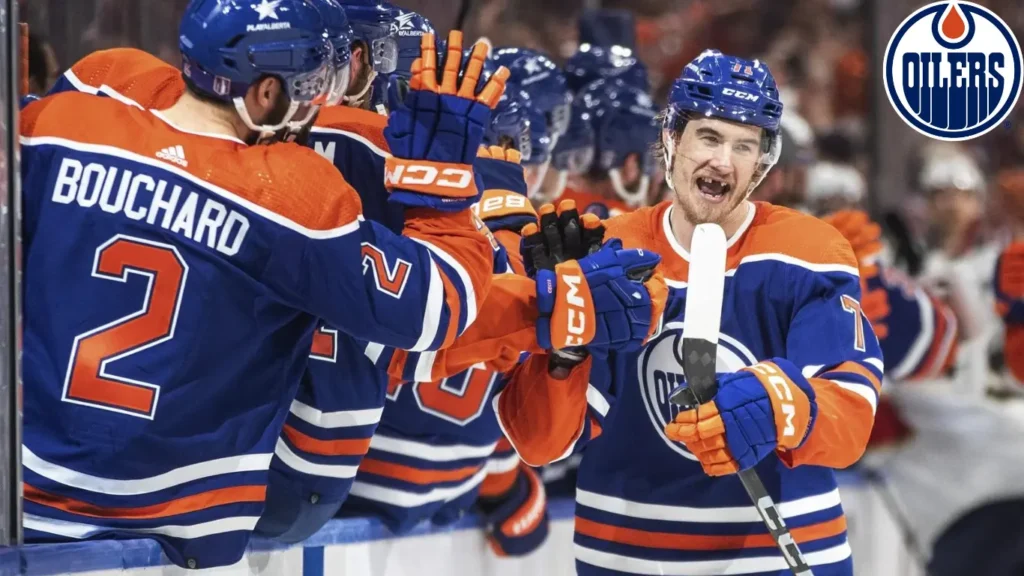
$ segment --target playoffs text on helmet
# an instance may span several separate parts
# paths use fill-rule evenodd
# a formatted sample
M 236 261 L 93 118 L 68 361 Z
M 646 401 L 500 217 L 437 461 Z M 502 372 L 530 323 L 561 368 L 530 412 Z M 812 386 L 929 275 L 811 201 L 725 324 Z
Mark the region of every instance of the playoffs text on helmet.
M 958 141 L 981 136 L 1002 123 L 1011 112 L 1020 94 L 1022 85 L 1022 57 L 1020 45 L 1010 29 L 1000 17 L 988 9 L 970 2 L 937 2 L 919 9 L 904 20 L 892 36 L 886 49 L 883 73 L 887 95 L 893 107 L 905 122 L 920 133 L 939 140 Z

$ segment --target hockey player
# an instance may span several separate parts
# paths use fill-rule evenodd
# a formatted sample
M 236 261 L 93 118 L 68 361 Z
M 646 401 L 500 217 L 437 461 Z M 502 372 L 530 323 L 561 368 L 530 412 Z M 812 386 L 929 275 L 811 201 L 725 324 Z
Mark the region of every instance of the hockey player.
M 578 94 L 587 86 L 600 79 L 619 79 L 628 85 L 647 92 L 651 89 L 646 66 L 634 54 L 631 49 L 621 46 L 603 47 L 583 42 L 566 63 L 565 72 L 569 88 L 574 94 Z
M 782 107 L 774 80 L 764 64 L 707 51 L 686 67 L 673 86 L 662 132 L 665 166 L 674 195 L 673 200 L 606 221 L 608 237 L 622 237 L 624 245 L 656 250 L 664 256 L 659 268 L 672 290 L 662 333 L 636 352 L 592 354 L 581 362 L 564 354 L 532 355 L 516 370 L 496 401 L 500 424 L 523 460 L 537 466 L 583 450 L 576 500 L 575 550 L 578 574 L 786 574 L 788 566 L 733 473 L 755 467 L 785 517 L 785 521 L 816 575 L 853 575 L 851 551 L 846 539 L 846 524 L 832 468 L 848 467 L 861 456 L 870 432 L 882 374 L 882 363 L 877 341 L 861 311 L 857 261 L 849 244 L 830 226 L 807 215 L 746 199 L 775 161 L 781 144 L 777 137 Z M 685 379 L 680 367 L 681 316 L 685 299 L 690 240 L 696 223 L 717 222 L 729 237 L 716 397 L 698 409 L 679 412 L 666 399 Z
M 403 13 L 397 6 L 382 0 L 341 0 L 340 4 L 345 11 L 351 24 L 355 40 L 352 45 L 353 60 L 352 69 L 352 78 L 344 102 L 350 106 L 369 110 L 373 109 L 374 98 L 373 93 L 377 78 L 384 79 L 397 70 L 398 62 L 398 44 L 395 36 L 399 29 L 398 22 Z
M 332 517 L 348 493 L 359 462 L 368 449 L 384 404 L 386 375 L 375 369 L 366 354 L 370 343 L 355 339 L 327 325 L 320 325 L 314 333 L 309 364 L 274 451 L 265 510 L 256 528 L 257 533 L 289 542 L 303 540 Z M 334 163 L 360 196 L 364 217 L 400 233 L 404 225 L 404 209 L 388 201 L 388 191 L 383 187 L 385 159 L 390 155 L 383 133 L 385 118 L 371 111 L 344 106 L 322 106 L 309 144 Z M 180 72 L 143 52 L 125 49 L 94 53 L 76 64 L 66 75 L 70 87 L 90 92 L 107 83 L 117 88 L 119 97 L 169 106 L 184 90 Z M 457 352 L 449 375 L 460 372 L 480 359 L 495 361 L 506 370 L 514 360 L 491 352 L 491 340 L 483 339 L 481 351 L 464 347 Z M 517 230 L 533 211 L 510 210 L 507 202 L 503 203 L 505 220 L 511 230 Z M 515 307 L 526 332 L 533 336 L 536 312 L 528 302 Z M 331 35 L 338 50 L 347 48 L 346 28 L 337 17 Z M 485 174 L 502 174 L 501 162 L 488 159 Z M 511 182 L 502 188 L 516 188 L 515 177 L 522 181 L 522 169 L 516 165 Z M 332 0 L 316 0 L 322 13 L 331 7 Z M 490 305 L 490 309 L 510 311 L 507 303 Z M 497 292 L 508 297 L 517 296 L 506 287 Z M 501 337 L 500 321 L 489 333 Z M 501 195 L 506 192 L 499 188 L 484 192 Z M 498 137 L 492 133 L 487 141 L 496 143 Z M 515 345 L 530 349 L 531 343 Z
M 578 187 L 580 179 L 588 172 L 593 162 L 596 144 L 596 138 L 590 118 L 590 112 L 586 110 L 581 99 L 574 99 L 570 112 L 570 119 L 566 131 L 553 146 L 551 167 L 538 194 L 530 199 L 536 207 L 546 203 L 552 203 L 559 199 L 566 189 Z
M 593 213 L 602 218 L 608 218 L 646 205 L 648 195 L 656 169 L 656 162 L 651 150 L 658 136 L 657 112 L 649 95 L 641 89 L 632 87 L 619 80 L 597 80 L 582 90 L 578 96 L 594 130 L 596 144 L 593 161 L 587 173 L 580 178 L 579 188 L 566 188 L 559 198 L 573 200 L 583 213 Z
M 418 13 L 398 8 L 397 15 L 392 23 L 391 30 L 391 37 L 395 45 L 396 57 L 395 70 L 389 74 L 378 74 L 374 77 L 370 94 L 370 108 L 380 114 L 387 115 L 389 85 L 395 81 L 400 85 L 400 94 L 404 94 L 408 87 L 412 62 L 419 56 L 419 48 L 420 38 L 427 33 L 436 34 L 435 29 L 428 19 Z
M 492 247 L 467 210 L 478 194 L 469 166 L 480 139 L 473 125 L 486 121 L 502 90 L 503 73 L 495 75 L 479 95 L 475 89 L 483 54 L 467 64 L 461 97 L 454 81 L 461 58 L 447 58 L 444 81 L 437 83 L 433 40 L 424 44 L 422 68 L 406 107 L 392 115 L 389 131 L 392 201 L 412 206 L 402 237 L 361 218 L 358 197 L 333 168 L 307 149 L 290 144 L 248 145 L 288 138 L 306 128 L 329 93 L 334 63 L 323 20 L 313 4 L 286 0 L 271 6 L 222 12 L 220 2 L 192 2 L 181 20 L 181 44 L 187 91 L 171 108 L 155 113 L 117 100 L 74 93 L 56 95 L 27 106 L 22 117 L 22 164 L 25 187 L 25 518 L 30 542 L 74 538 L 130 538 L 144 532 L 158 539 L 174 563 L 195 568 L 231 564 L 239 559 L 263 506 L 267 469 L 286 411 L 307 362 L 316 316 L 356 337 L 414 349 L 444 348 L 471 323 L 491 282 Z M 438 138 L 415 117 L 438 99 L 449 103 L 448 132 Z M 400 173 L 425 164 L 451 175 L 438 186 L 417 184 Z M 267 25 L 273 8 L 290 26 Z M 449 38 L 450 50 L 460 48 L 460 35 Z M 295 54 L 282 66 L 279 50 Z

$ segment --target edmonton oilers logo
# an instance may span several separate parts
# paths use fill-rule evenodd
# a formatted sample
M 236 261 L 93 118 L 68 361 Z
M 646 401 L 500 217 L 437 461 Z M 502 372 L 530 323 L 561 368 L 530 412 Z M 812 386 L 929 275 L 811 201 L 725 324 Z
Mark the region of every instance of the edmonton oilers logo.
M 697 460 L 682 444 L 670 440 L 664 433 L 664 426 L 673 420 L 680 411 L 679 407 L 668 401 L 670 393 L 685 381 L 682 366 L 683 322 L 666 322 L 662 333 L 647 344 L 638 357 L 638 381 L 644 405 L 651 422 L 658 434 L 670 449 L 691 460 Z M 719 337 L 716 364 L 717 373 L 732 372 L 754 364 L 756 360 L 750 350 L 739 341 L 723 333 Z
M 988 9 L 969 2 L 937 2 L 919 9 L 903 21 L 890 40 L 886 51 L 883 71 L 886 91 L 891 104 L 904 121 L 920 133 L 940 140 L 957 141 L 978 137 L 998 126 L 1011 112 L 1020 94 L 1022 83 L 1022 60 L 1020 44 L 1004 21 Z

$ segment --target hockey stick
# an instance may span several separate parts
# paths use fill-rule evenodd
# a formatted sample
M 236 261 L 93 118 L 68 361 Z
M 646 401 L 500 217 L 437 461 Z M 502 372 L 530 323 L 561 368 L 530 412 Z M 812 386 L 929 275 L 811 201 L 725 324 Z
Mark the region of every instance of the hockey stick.
M 701 224 L 695 228 L 691 246 L 683 331 L 683 369 L 687 385 L 669 397 L 670 401 L 687 411 L 713 398 L 717 389 L 716 376 L 716 360 L 721 321 L 727 248 L 724 231 L 717 224 Z M 757 511 L 795 576 L 813 576 L 810 568 L 785 524 L 783 517 L 754 469 L 739 472 L 739 477 Z

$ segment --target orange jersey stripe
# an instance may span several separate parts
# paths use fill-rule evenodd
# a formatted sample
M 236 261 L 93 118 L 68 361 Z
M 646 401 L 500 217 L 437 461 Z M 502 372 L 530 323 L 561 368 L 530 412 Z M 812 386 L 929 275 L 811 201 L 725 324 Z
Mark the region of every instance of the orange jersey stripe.
M 776 544 L 769 533 L 728 536 L 718 536 L 698 534 L 685 534 L 651 531 L 613 526 L 576 516 L 575 521 L 575 531 L 586 536 L 616 543 L 647 548 L 668 549 L 696 551 L 742 549 L 757 548 L 773 548 Z M 845 517 L 841 516 L 834 519 L 816 524 L 790 529 L 792 536 L 799 543 L 803 543 L 839 535 L 846 531 L 847 525 Z
M 361 456 L 366 454 L 369 449 L 371 438 L 358 439 L 322 440 L 304 434 L 290 425 L 285 424 L 283 431 L 288 440 L 296 447 L 306 453 L 328 456 Z
M 266 486 L 245 486 L 222 488 L 176 499 L 163 503 L 141 507 L 104 507 L 46 492 L 28 484 L 24 484 L 24 498 L 29 501 L 78 515 L 99 518 L 134 519 L 156 519 L 194 512 L 217 506 L 232 504 L 264 502 L 266 494 Z
M 449 470 L 426 470 L 366 457 L 359 466 L 359 472 L 382 476 L 420 485 L 427 485 L 442 482 L 451 482 L 464 480 L 471 477 L 479 471 L 482 466 L 470 466 Z
M 389 147 L 383 133 L 388 121 L 388 117 L 372 111 L 354 108 L 347 106 L 326 106 L 321 108 L 318 116 L 314 123 L 315 128 L 324 128 L 342 131 L 358 136 L 368 141 L 383 152 L 389 152 Z
M 817 414 L 812 428 L 801 446 L 792 450 L 777 450 L 777 456 L 789 467 L 800 465 L 816 465 L 839 469 L 846 468 L 860 459 L 866 448 L 874 421 L 874 411 L 872 405 L 861 395 L 843 388 L 837 383 L 825 378 L 810 378 L 809 382 L 814 389 Z

